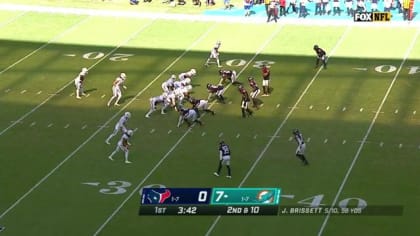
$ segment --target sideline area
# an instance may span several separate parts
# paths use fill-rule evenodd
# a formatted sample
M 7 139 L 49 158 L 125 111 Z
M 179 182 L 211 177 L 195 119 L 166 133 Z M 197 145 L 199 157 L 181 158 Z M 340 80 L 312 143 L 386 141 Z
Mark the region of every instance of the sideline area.
M 136 12 L 117 10 L 83 9 L 79 8 L 61 7 L 45 6 L 18 4 L 0 3 L 0 11 L 16 11 L 35 12 L 61 14 L 92 15 L 97 16 L 109 16 L 131 18 L 165 19 L 169 20 L 217 22 L 224 22 L 254 24 L 267 24 L 266 20 L 265 5 L 258 5 L 253 7 L 254 14 L 249 17 L 245 17 L 243 8 L 234 7 L 230 10 L 225 10 L 222 8 L 203 11 L 205 13 L 200 15 L 157 12 Z M 418 16 L 411 21 L 403 21 L 400 15 L 395 16 L 396 20 L 392 19 L 391 22 L 371 22 L 367 23 L 353 22 L 353 19 L 343 14 L 340 16 L 313 16 L 309 10 L 310 15 L 305 18 L 299 18 L 295 14 L 283 17 L 278 22 L 282 24 L 301 25 L 319 25 L 323 26 L 328 25 L 355 25 L 365 27 L 420 27 L 420 21 Z M 308 9 L 314 9 L 309 6 Z

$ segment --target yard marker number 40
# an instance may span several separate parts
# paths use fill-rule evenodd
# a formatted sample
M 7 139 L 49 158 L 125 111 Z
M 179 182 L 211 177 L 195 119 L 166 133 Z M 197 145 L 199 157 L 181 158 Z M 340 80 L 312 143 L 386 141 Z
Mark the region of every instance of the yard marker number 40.
M 326 205 L 321 203 L 324 197 L 323 193 L 318 195 L 312 196 L 299 201 L 297 203 L 302 204 L 315 208 Z M 355 197 L 351 197 L 353 198 L 348 198 L 341 200 L 337 205 L 341 208 L 348 208 L 350 203 L 353 202 L 357 204 L 356 207 L 362 209 L 366 208 L 367 206 L 367 202 L 363 199 Z

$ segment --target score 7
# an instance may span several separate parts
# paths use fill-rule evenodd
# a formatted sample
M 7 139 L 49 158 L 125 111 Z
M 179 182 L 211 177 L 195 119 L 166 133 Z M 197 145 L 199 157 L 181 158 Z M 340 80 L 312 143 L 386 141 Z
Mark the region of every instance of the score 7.
M 216 191 L 214 192 L 218 195 L 217 196 L 215 200 L 215 202 L 221 201 L 220 200 L 223 196 L 224 195 L 224 191 Z

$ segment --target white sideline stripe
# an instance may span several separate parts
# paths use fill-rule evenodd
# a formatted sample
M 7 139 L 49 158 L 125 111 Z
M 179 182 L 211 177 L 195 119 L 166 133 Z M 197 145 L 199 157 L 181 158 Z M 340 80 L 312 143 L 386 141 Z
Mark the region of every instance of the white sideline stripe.
M 81 144 L 55 167 L 33 186 L 24 194 L 8 208 L 0 215 L 0 219 L 2 218 L 15 207 L 32 192 L 52 175 L 56 171 L 65 163 L 71 158 L 82 148 L 98 134 L 103 128 L 99 128 Z M 200 41 L 212 30 L 213 30 L 214 26 L 212 26 L 186 50 L 179 56 L 169 65 L 157 76 L 139 92 L 125 105 L 109 119 L 105 122 L 103 126 L 106 126 L 114 119 L 124 110 L 132 103 L 151 86 L 155 82 L 164 74 Z M 155 21 L 152 21 L 147 24 L 143 26 L 134 34 L 129 37 L 124 44 L 131 40 L 131 39 L 135 37 L 142 31 L 153 23 Z M 108 56 L 116 50 L 116 49 L 106 55 Z M 122 44 L 118 46 L 118 48 L 122 46 Z M 69 84 L 73 83 L 72 80 Z M 100 62 L 98 62 L 93 65 L 95 65 Z
M 0 215 L 0 219 L 2 218 L 10 211 L 15 207 L 25 198 L 48 178 L 58 169 L 83 147 L 104 128 L 99 128 L 88 138 L 71 153 L 55 167 L 40 180 L 8 208 Z M 148 88 L 165 72 L 178 60 L 181 58 L 179 56 L 174 62 L 169 65 L 166 69 L 153 80 L 142 90 L 131 100 L 116 113 L 107 121 L 105 122 L 104 126 L 106 126 L 124 109 L 134 101 L 134 99 L 140 95 Z M 153 23 L 155 21 L 152 21 L 147 24 L 139 28 L 139 30 L 134 33 L 123 42 L 105 56 L 100 59 L 94 64 L 90 67 L 88 69 L 92 68 L 119 48 L 128 42 L 135 37 L 142 31 Z M 24 119 L 31 113 L 47 102 L 51 97 L 50 96 L 40 104 L 27 113 L 18 120 L 14 122 L 13 126 Z M 68 84 L 61 88 L 58 92 L 64 90 L 68 85 L 73 84 L 73 79 Z M 12 127 L 11 125 L 4 130 L 0 134 L 0 136 L 6 131 Z M 184 52 L 182 55 L 186 54 Z
M 291 109 L 273 134 L 269 141 L 246 174 L 242 181 L 241 182 L 238 186 L 239 187 L 243 186 L 243 185 L 255 168 L 256 166 L 262 158 L 263 156 L 270 146 L 275 139 L 274 136 L 278 136 L 281 129 L 285 124 L 295 109 Z M 298 99 L 293 107 L 297 107 L 300 102 L 303 98 L 318 76 L 322 69 L 322 67 L 320 67 L 307 86 Z M 346 35 L 347 35 L 351 28 L 350 26 L 346 28 L 346 29 L 333 49 L 330 54 L 330 58 L 334 53 L 335 51 L 344 39 Z M 220 214 L 214 221 L 208 230 L 205 235 L 209 236 L 218 222 L 221 218 Z
M 346 173 L 342 182 L 332 203 L 331 206 L 334 206 L 337 202 L 351 173 L 354 166 L 359 157 L 361 152 L 368 137 L 371 132 L 376 121 L 390 93 L 395 82 L 405 63 L 408 58 L 410 53 L 415 45 L 420 32 L 420 29 L 417 29 L 416 35 L 414 37 L 412 41 L 404 55 L 403 59 L 396 73 L 393 78 L 393 79 L 380 104 L 377 110 L 378 111 L 374 116 L 363 138 L 362 142 L 359 147 Z M 321 236 L 331 215 L 330 216 L 330 212 L 328 212 L 320 228 L 317 236 Z
M 98 235 L 103 229 L 112 219 L 120 210 L 133 195 L 138 192 L 138 191 L 144 183 L 154 172 L 161 164 L 172 152 L 186 136 L 187 134 L 191 132 L 191 128 L 196 124 L 193 124 L 177 141 L 171 148 L 161 159 L 153 168 L 136 187 L 130 194 L 116 209 L 106 220 L 97 230 L 94 234 L 94 236 Z M 237 75 L 237 79 L 239 76 L 255 59 L 261 52 L 273 39 L 279 32 L 281 28 L 282 30 L 283 25 L 280 25 L 275 32 L 272 33 L 265 43 L 261 45 L 256 54 L 248 61 Z M 217 102 L 215 101 L 208 107 L 210 108 Z M 230 83 L 225 89 L 225 92 L 231 85 Z
M 66 30 L 47 42 L 41 46 L 25 56 L 12 64 L 1 71 L 0 70 L 0 75 L 7 71 L 13 67 L 31 56 L 44 48 L 54 41 L 55 41 L 71 31 L 87 20 L 89 18 L 84 18 L 76 23 Z M 19 122 L 26 118 L 40 107 L 44 105 L 47 102 L 53 97 L 56 95 L 54 94 L 55 95 L 51 95 L 35 107 L 28 112 L 23 115 L 18 119 L 16 123 L 13 123 L 0 132 L 0 136 L 2 135 L 8 130 L 13 127 Z M 69 83 L 57 91 L 57 93 L 58 93 L 65 89 L 70 83 Z

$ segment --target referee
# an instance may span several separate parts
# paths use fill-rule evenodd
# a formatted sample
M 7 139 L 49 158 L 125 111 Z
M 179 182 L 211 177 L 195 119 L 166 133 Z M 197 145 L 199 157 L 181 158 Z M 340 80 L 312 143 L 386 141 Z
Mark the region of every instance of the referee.
M 227 168 L 228 174 L 226 177 L 231 179 L 230 157 L 231 153 L 229 146 L 223 141 L 222 140 L 219 144 L 219 164 L 217 172 L 214 172 L 215 177 L 216 176 L 220 176 L 220 172 L 222 168 L 222 167 L 224 164 Z

